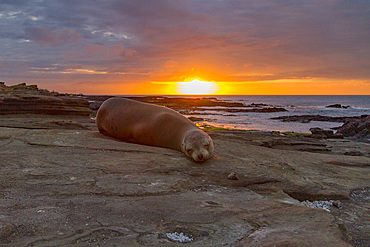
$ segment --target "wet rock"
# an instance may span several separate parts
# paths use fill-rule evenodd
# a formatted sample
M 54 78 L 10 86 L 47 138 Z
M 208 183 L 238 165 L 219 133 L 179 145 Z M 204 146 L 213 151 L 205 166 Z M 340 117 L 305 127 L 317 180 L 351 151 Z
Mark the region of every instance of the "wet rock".
M 347 137 L 355 136 L 359 131 L 358 130 L 358 122 L 354 122 L 356 121 L 352 122 L 348 122 L 346 123 L 342 126 L 338 128 L 337 127 L 337 131 Z
M 314 128 L 310 128 L 312 135 L 312 136 L 310 137 L 319 139 L 326 138 L 342 138 L 344 137 L 340 134 L 333 134 L 335 133 L 331 130 L 326 130 L 316 127 Z
M 243 103 L 233 102 L 229 102 L 221 100 L 217 100 L 217 98 L 186 98 L 158 96 L 145 96 L 141 97 L 123 97 L 125 98 L 142 102 L 148 103 L 155 104 L 168 107 L 180 112 L 186 115 L 193 115 L 195 110 L 197 115 L 203 115 L 198 111 L 203 111 L 210 110 L 218 112 L 258 112 L 262 113 L 283 112 L 288 110 L 281 107 L 277 107 L 264 104 L 256 104 L 244 105 Z M 100 104 L 105 100 L 113 96 L 85 96 L 85 98 L 91 101 L 93 101 L 96 103 L 90 105 L 90 109 L 97 110 L 98 104 Z
M 189 120 L 195 122 L 204 121 L 204 119 L 203 118 L 195 117 L 188 117 Z
M 204 107 L 244 107 L 244 103 L 233 102 L 229 102 L 221 100 L 217 100 L 216 98 L 210 98 L 206 97 L 194 98 L 171 97 L 159 96 L 144 96 L 142 97 L 124 97 L 126 98 L 143 102 L 161 105 L 167 106 L 176 110 L 193 108 Z
M 100 107 L 102 103 L 103 102 L 90 102 L 89 108 L 92 110 L 97 111 Z
M 359 116 L 341 117 L 334 117 L 318 115 L 295 115 L 291 116 L 282 116 L 270 118 L 276 120 L 280 120 L 284 122 L 295 122 L 308 123 L 312 121 L 316 121 L 333 122 L 341 122 L 345 123 L 345 122 L 358 120 L 363 118 L 363 116 Z
M 284 108 L 278 107 L 268 107 L 264 108 L 260 108 L 244 109 L 235 109 L 231 108 L 225 109 L 212 109 L 214 110 L 230 112 L 253 112 L 266 113 L 279 112 L 283 112 L 288 111 Z
M 269 105 L 262 103 L 252 103 L 249 105 L 246 106 L 248 107 L 266 107 Z
M 346 105 L 336 104 L 331 104 L 333 105 L 324 106 L 327 108 L 346 108 L 344 109 L 351 107 L 349 105 L 345 106 Z

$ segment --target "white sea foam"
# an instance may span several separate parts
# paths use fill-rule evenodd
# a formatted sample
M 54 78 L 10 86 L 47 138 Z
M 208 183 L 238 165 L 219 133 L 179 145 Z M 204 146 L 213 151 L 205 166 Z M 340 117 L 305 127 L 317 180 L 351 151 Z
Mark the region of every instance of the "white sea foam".
M 302 200 L 301 205 L 312 208 L 316 208 L 325 210 L 329 212 L 330 212 L 330 210 L 333 205 L 334 200 L 329 200 L 331 201 L 303 201 Z
M 174 241 L 182 243 L 186 243 L 191 241 L 193 240 L 192 236 L 188 236 L 181 232 L 180 233 L 176 232 L 172 233 L 168 233 L 166 234 L 167 238 L 168 238 Z

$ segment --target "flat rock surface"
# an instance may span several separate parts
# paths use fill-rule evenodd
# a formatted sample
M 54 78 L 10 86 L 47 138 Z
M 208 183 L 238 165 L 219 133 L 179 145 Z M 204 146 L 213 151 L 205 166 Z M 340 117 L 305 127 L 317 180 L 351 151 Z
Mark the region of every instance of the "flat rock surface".
M 222 131 L 209 132 L 215 144 L 216 156 L 211 160 L 202 164 L 194 163 L 183 154 L 173 150 L 126 143 L 101 135 L 97 130 L 92 119 L 79 117 L 30 115 L 3 115 L 0 120 L 0 246 L 369 246 L 369 202 L 370 198 L 369 157 L 369 144 L 343 140 L 317 140 L 301 137 L 260 132 Z M 362 152 L 362 156 L 347 155 L 351 151 Z M 236 179 L 230 179 L 230 173 L 235 173 Z

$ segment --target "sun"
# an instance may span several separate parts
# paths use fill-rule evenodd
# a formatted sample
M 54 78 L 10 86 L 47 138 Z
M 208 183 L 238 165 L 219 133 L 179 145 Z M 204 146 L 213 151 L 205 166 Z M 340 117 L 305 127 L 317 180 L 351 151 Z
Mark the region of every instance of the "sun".
M 213 82 L 203 81 L 202 81 L 198 79 L 193 79 L 195 80 L 184 82 L 178 82 L 176 86 L 176 92 L 180 94 L 191 95 L 202 95 L 215 94 L 218 90 L 218 84 Z

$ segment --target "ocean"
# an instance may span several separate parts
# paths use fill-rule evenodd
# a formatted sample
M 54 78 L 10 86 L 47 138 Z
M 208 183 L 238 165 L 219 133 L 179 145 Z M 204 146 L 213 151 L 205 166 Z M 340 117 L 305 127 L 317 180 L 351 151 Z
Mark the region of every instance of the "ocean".
M 236 129 L 271 131 L 278 131 L 282 132 L 291 131 L 302 133 L 310 133 L 309 129 L 313 127 L 319 127 L 323 129 L 328 129 L 341 126 L 344 123 L 336 122 L 311 121 L 310 123 L 290 122 L 283 122 L 279 120 L 272 120 L 271 118 L 280 116 L 303 115 L 318 115 L 336 117 L 353 116 L 370 115 L 370 95 L 345 95 L 341 96 L 333 95 L 328 96 L 316 95 L 312 96 L 292 95 L 270 95 L 266 96 L 258 95 L 244 96 L 209 96 L 222 100 L 233 102 L 240 102 L 247 105 L 253 103 L 261 103 L 285 108 L 287 112 L 259 113 L 251 112 L 243 113 L 243 112 L 231 114 L 227 112 L 213 111 L 202 111 L 198 113 L 207 113 L 207 115 L 198 115 L 205 120 L 204 123 L 217 127 Z M 326 106 L 339 103 L 343 106 L 350 106 L 347 108 L 327 108 Z
M 208 107 L 205 111 L 196 111 L 190 116 L 203 118 L 204 122 L 196 122 L 199 124 L 207 124 L 211 126 L 233 129 L 271 131 L 275 131 L 286 132 L 291 131 L 301 133 L 310 133 L 309 129 L 313 127 L 318 127 L 324 129 L 328 129 L 341 126 L 344 123 L 338 122 L 332 122 L 312 121 L 308 123 L 294 122 L 283 122 L 279 120 L 273 120 L 272 117 L 299 115 L 318 115 L 334 117 L 346 117 L 353 116 L 370 115 L 370 95 L 301 95 L 229 95 L 225 96 L 216 95 L 214 96 L 208 95 L 206 96 L 167 96 L 170 97 L 183 97 L 195 98 L 206 97 L 215 98 L 229 102 L 240 102 L 246 105 L 254 103 L 256 104 L 261 103 L 273 106 L 286 108 L 287 112 L 273 112 L 269 113 L 247 112 L 239 112 L 233 113 L 221 111 L 212 111 L 212 107 Z M 340 104 L 349 108 L 327 108 L 326 105 Z M 184 116 L 190 117 L 189 114 Z

